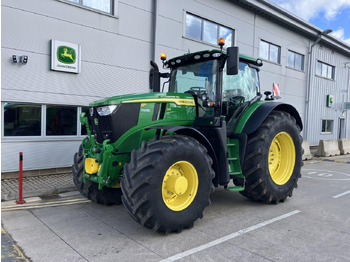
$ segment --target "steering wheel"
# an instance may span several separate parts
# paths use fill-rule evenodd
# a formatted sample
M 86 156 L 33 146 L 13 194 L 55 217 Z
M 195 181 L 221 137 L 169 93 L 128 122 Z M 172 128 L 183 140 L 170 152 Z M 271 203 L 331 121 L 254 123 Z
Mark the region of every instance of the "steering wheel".
M 225 101 L 223 101 L 223 115 L 226 115 L 226 120 L 228 121 L 232 116 L 237 109 L 244 103 L 246 97 L 237 95 L 238 96 L 233 96 L 229 97 L 229 99 Z
M 229 102 L 236 104 L 241 104 L 245 101 L 245 97 L 243 96 L 233 96 L 229 98 Z
M 195 93 L 200 99 L 202 95 L 202 94 L 206 92 L 206 89 L 202 87 L 191 87 L 189 91 L 191 91 Z

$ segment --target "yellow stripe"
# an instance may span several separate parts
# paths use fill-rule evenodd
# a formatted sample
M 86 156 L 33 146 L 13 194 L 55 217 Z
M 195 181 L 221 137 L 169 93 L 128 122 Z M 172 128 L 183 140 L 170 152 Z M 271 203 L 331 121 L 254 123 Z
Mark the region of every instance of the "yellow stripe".
M 195 103 L 193 99 L 182 99 L 164 98 L 156 98 L 152 99 L 146 99 L 134 100 L 124 101 L 121 103 L 137 103 L 154 102 L 173 102 L 179 105 L 195 106 Z
M 9 259 L 11 257 L 18 260 L 22 260 L 28 262 L 30 261 L 25 257 L 25 255 L 23 253 L 16 244 L 12 244 L 12 248 L 15 249 L 10 251 L 13 253 L 3 254 L 2 253 L 1 258 L 8 258 Z M 2 226 L 1 228 L 1 233 L 4 234 L 8 235 L 8 234 Z M 7 257 L 6 256 L 7 254 Z

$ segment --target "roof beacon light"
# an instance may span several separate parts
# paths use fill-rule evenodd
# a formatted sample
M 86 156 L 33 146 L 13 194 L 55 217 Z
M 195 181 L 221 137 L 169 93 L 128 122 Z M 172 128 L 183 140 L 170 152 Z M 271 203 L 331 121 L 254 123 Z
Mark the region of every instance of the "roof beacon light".
M 218 45 L 220 46 L 221 50 L 225 44 L 225 39 L 223 38 L 219 38 L 218 43 Z
M 161 53 L 161 60 L 164 61 L 166 60 L 166 54 L 165 53 Z

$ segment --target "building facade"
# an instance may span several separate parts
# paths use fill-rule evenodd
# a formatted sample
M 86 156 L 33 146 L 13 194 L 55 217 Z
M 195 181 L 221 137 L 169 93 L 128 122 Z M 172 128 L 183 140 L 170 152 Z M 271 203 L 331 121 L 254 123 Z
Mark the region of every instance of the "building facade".
M 350 100 L 349 87 L 350 47 L 310 24 L 264 0 L 181 0 L 177 1 L 163 0 L 104 0 L 100 1 L 60 0 L 13 1 L 2 0 L 2 95 L 1 99 L 2 123 L 2 147 L 2 173 L 18 171 L 18 152 L 24 152 L 24 170 L 35 170 L 70 167 L 73 156 L 85 134 L 79 122 L 79 116 L 91 101 L 105 97 L 130 93 L 149 92 L 148 74 L 151 60 L 158 62 L 160 53 L 165 52 L 169 58 L 189 52 L 217 48 L 216 42 L 219 37 L 225 37 L 227 45 L 237 45 L 241 53 L 260 58 L 264 61 L 260 76 L 262 91 L 272 91 L 273 84 L 279 86 L 281 101 L 295 105 L 304 123 L 303 137 L 312 145 L 317 145 L 320 139 L 337 139 L 341 137 L 350 137 L 350 118 L 347 108 Z

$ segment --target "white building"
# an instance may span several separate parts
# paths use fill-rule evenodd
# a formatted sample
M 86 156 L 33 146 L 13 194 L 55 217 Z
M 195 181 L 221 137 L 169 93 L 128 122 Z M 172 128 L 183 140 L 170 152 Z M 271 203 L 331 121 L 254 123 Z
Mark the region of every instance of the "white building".
M 78 119 L 81 111 L 93 100 L 119 94 L 149 92 L 148 75 L 151 60 L 159 61 L 159 53 L 166 52 L 168 58 L 186 53 L 206 49 L 217 48 L 216 41 L 218 37 L 224 36 L 229 44 L 239 46 L 241 53 L 264 59 L 264 65 L 261 70 L 262 91 L 271 91 L 274 83 L 280 85 L 281 101 L 294 105 L 301 115 L 304 125 L 303 138 L 316 146 L 320 139 L 337 139 L 341 137 L 350 137 L 350 116 L 346 109 L 346 102 L 350 102 L 349 87 L 350 46 L 332 37 L 318 28 L 264 0 L 130 0 L 112 0 L 90 1 L 91 6 L 85 6 L 83 0 L 54 0 L 18 1 L 2 0 L 2 7 L 2 125 L 2 173 L 18 171 L 18 152 L 24 152 L 24 170 L 33 172 L 53 172 L 70 166 L 75 152 L 84 136 Z M 51 50 L 52 43 L 58 43 L 62 46 L 77 47 L 74 57 L 62 49 L 62 59 L 71 59 L 79 73 L 51 70 L 51 56 L 56 57 L 56 49 Z

